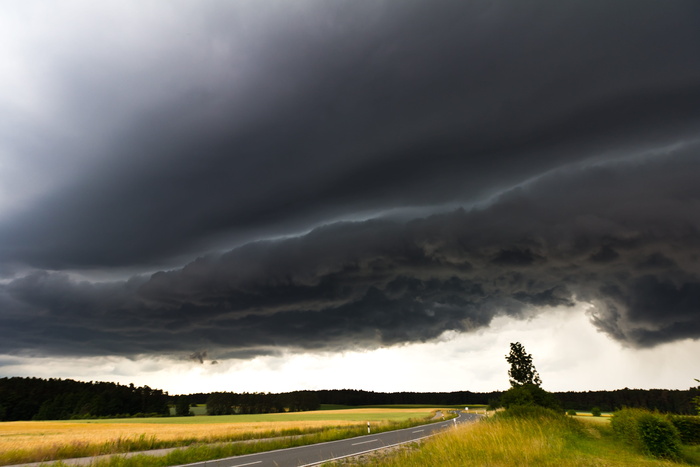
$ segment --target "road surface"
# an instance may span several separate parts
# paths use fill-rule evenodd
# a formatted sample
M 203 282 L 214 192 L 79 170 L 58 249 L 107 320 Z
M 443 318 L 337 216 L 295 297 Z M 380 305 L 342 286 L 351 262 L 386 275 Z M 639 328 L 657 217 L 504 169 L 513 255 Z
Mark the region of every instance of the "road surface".
M 353 456 L 379 449 L 422 439 L 444 430 L 452 428 L 458 424 L 476 421 L 481 416 L 476 414 L 461 413 L 457 418 L 415 427 L 376 434 L 370 434 L 354 438 L 253 454 L 195 463 L 186 466 L 207 467 L 294 467 L 311 466 L 337 459 Z

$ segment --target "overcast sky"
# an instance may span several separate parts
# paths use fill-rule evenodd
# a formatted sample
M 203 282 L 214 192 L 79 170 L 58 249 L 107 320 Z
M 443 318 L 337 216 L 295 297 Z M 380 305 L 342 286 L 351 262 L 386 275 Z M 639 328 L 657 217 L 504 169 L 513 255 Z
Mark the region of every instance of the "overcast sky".
M 700 5 L 697 0 L 647 1 L 348 1 L 17 1 L 0 2 L 0 376 L 43 376 L 146 384 L 176 393 L 222 390 L 275 391 L 336 388 L 436 391 L 507 389 L 507 344 L 520 340 L 531 354 L 547 389 L 689 388 L 700 375 L 700 143 Z

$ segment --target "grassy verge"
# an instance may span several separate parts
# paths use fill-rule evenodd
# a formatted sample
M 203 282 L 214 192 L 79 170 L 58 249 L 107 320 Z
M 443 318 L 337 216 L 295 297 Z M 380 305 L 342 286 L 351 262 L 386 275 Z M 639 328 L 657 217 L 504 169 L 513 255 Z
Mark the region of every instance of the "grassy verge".
M 658 460 L 644 456 L 616 439 L 608 423 L 590 423 L 561 416 L 545 415 L 524 418 L 499 416 L 471 425 L 463 425 L 426 441 L 420 445 L 410 445 L 389 455 L 372 457 L 359 461 L 355 459 L 326 464 L 330 465 L 360 465 L 376 467 L 406 467 L 455 465 L 494 466 L 614 466 L 618 467 L 700 465 L 700 447 L 683 446 L 682 462 Z

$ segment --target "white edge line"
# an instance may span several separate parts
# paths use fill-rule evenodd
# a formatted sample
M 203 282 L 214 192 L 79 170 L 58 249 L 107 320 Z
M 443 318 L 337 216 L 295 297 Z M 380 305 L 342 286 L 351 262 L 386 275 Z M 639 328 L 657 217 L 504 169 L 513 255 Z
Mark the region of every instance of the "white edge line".
M 238 464 L 230 466 L 231 467 L 241 467 L 253 465 L 262 463 L 264 461 L 258 461 L 249 463 L 242 464 Z
M 435 436 L 435 434 L 429 435 L 411 440 L 401 442 L 383 446 L 351 454 L 335 457 L 328 459 L 299 466 L 300 467 L 308 467 L 322 464 L 323 463 L 345 458 L 352 457 L 375 451 L 396 446 L 413 442 L 419 441 L 423 439 Z

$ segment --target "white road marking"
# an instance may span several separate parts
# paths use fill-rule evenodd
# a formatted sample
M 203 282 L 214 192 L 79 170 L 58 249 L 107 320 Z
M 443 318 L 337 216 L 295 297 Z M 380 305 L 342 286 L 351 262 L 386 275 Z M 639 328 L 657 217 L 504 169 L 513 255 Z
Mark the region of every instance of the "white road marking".
M 422 429 L 420 429 L 422 430 L 417 430 L 411 432 L 413 433 L 417 433 L 426 431 Z
M 351 445 L 354 446 L 364 444 L 375 442 L 377 442 L 380 440 L 378 439 L 375 439 L 371 440 L 362 442 L 354 443 Z
M 230 466 L 232 467 L 240 467 L 252 465 L 259 464 L 263 462 L 261 461 L 257 461 L 255 462 L 248 463 L 242 464 L 238 464 Z
M 380 448 L 375 448 L 364 451 L 341 456 L 336 457 L 306 464 L 299 466 L 300 467 L 308 467 L 315 466 L 332 461 L 345 458 L 352 457 L 371 452 L 373 452 L 379 449 L 383 449 L 401 445 L 429 438 L 435 435 L 429 435 L 407 441 L 404 441 L 397 443 L 389 445 L 383 446 Z

